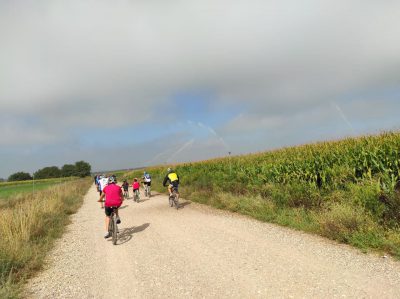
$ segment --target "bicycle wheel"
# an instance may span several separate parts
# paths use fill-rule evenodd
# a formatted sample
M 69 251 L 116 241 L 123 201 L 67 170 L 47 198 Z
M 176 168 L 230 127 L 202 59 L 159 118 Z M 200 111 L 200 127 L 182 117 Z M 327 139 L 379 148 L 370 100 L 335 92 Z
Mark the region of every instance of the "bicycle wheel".
M 179 209 L 179 200 L 178 196 L 174 191 L 174 203 L 177 210 Z
M 117 219 L 116 214 L 114 214 L 112 220 L 113 224 L 112 241 L 113 245 L 116 245 L 117 241 L 117 230 L 118 232 L 117 225 Z
M 152 187 L 148 186 L 148 196 L 150 199 L 151 195 L 151 188 Z
M 136 189 L 135 194 L 135 200 L 138 204 L 139 200 L 138 192 Z
M 114 217 L 113 212 L 110 217 L 109 226 L 108 224 L 108 229 L 109 235 L 113 236 L 114 227 L 114 223 L 113 218 Z
M 169 203 L 170 207 L 173 207 L 174 203 L 174 201 L 173 196 L 170 196 L 169 199 Z

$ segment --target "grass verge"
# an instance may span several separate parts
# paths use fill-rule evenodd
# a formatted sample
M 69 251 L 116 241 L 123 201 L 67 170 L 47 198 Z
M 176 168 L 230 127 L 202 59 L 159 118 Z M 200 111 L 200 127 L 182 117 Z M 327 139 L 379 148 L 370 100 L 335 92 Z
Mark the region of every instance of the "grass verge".
M 357 207 L 352 203 L 342 201 L 324 205 L 320 208 L 316 209 L 309 209 L 302 207 L 291 207 L 280 205 L 279 198 L 243 195 L 235 195 L 223 192 L 198 191 L 188 189 L 183 187 L 181 193 L 183 197 L 192 201 L 237 213 L 249 216 L 261 221 L 273 223 L 325 237 L 343 243 L 351 245 L 360 249 L 364 252 L 371 251 L 390 254 L 400 260 L 400 229 L 396 226 L 389 227 L 379 223 L 372 214 L 359 207 Z
M 184 177 L 180 189 L 181 196 L 191 201 L 249 216 L 261 221 L 273 223 L 325 237 L 343 243 L 351 245 L 360 249 L 364 252 L 372 251 L 390 254 L 400 260 L 400 232 L 399 219 L 400 193 L 396 192 L 383 197 L 379 190 L 374 182 L 349 183 L 346 188 L 327 192 L 321 191 L 297 184 L 287 185 L 270 183 L 263 186 L 263 192 L 250 192 L 251 188 L 246 188 L 242 194 L 227 192 L 216 186 L 212 182 L 200 184 L 198 180 L 192 183 L 191 178 Z M 167 190 L 161 184 L 163 176 L 161 172 L 165 169 L 154 168 L 147 170 L 153 174 L 152 189 L 163 193 Z M 125 178 L 130 179 L 141 175 L 140 171 L 126 173 Z
M 77 211 L 82 203 L 84 194 L 86 193 L 92 181 L 91 179 L 83 179 L 57 185 L 33 194 L 20 194 L 18 199 L 10 206 L 4 206 L 0 207 L 1 216 L 0 221 L 0 298 L 20 298 L 22 285 L 32 274 L 41 269 L 45 257 L 47 253 L 53 245 L 55 240 L 61 236 L 66 226 L 69 222 L 69 216 Z

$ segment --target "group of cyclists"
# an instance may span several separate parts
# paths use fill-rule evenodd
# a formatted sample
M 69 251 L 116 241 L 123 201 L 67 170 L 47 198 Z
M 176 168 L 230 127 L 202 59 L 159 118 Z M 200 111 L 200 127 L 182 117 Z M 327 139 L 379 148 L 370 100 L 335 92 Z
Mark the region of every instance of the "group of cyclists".
M 100 197 L 98 201 L 105 210 L 106 217 L 105 220 L 105 224 L 106 232 L 104 238 L 109 238 L 111 236 L 108 230 L 111 214 L 113 210 L 116 210 L 117 224 L 122 223 L 118 213 L 118 209 L 122 204 L 125 198 L 128 198 L 129 183 L 125 179 L 120 187 L 117 183 L 117 179 L 115 175 L 111 175 L 108 177 L 104 175 L 97 175 L 94 177 L 94 181 L 97 187 Z M 163 181 L 163 187 L 167 186 L 170 197 L 174 188 L 178 195 L 179 176 L 172 168 L 167 168 L 167 173 Z M 145 188 L 151 186 L 151 175 L 145 171 L 142 178 L 142 183 Z M 139 192 L 140 184 L 137 178 L 135 178 L 132 184 L 133 192 Z

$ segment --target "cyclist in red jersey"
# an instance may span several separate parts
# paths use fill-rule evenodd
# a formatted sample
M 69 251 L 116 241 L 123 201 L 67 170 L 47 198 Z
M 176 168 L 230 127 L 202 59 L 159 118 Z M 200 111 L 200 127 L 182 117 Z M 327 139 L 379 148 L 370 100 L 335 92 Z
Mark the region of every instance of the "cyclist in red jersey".
M 113 208 L 119 208 L 124 200 L 123 194 L 120 186 L 116 185 L 116 177 L 110 175 L 108 185 L 104 188 L 103 192 L 98 201 L 102 202 L 105 196 L 105 215 L 106 213 L 105 225 L 106 233 L 104 237 L 108 238 L 111 236 L 108 231 L 108 229 L 110 218 Z M 116 210 L 117 218 L 117 224 L 121 223 L 118 213 L 118 209 Z

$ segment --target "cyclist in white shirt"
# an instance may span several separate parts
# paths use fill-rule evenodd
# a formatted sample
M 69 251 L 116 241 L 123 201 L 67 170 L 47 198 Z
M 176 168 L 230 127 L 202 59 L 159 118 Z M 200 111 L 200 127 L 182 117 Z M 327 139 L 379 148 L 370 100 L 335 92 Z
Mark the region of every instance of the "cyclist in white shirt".
M 100 176 L 99 182 L 99 186 L 100 196 L 101 196 L 104 189 L 108 184 L 108 177 L 104 176 L 106 175 L 101 175 L 103 176 Z M 103 201 L 99 202 L 101 203 L 101 208 L 104 208 L 104 203 Z
M 146 185 L 151 186 L 151 178 L 150 174 L 145 171 L 143 177 L 142 176 L 143 182 L 143 184 Z

